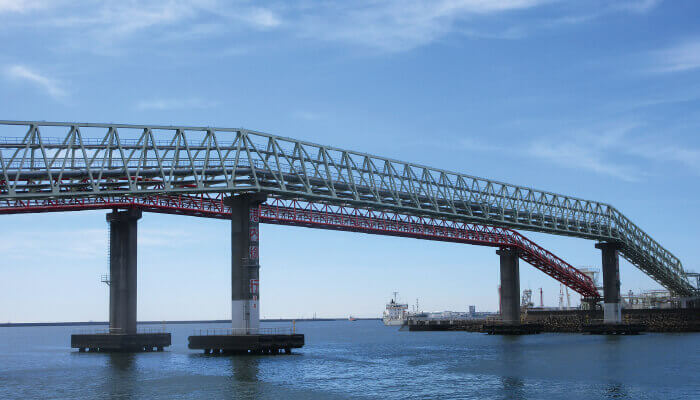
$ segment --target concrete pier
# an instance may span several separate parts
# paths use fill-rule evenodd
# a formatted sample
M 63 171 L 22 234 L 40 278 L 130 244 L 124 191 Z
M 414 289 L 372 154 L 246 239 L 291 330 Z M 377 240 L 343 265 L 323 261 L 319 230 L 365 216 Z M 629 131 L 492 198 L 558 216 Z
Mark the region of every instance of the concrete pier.
M 224 202 L 231 207 L 231 260 L 232 314 L 232 329 L 237 332 L 254 333 L 258 332 L 260 324 L 259 298 L 260 294 L 259 281 L 259 219 L 257 215 L 250 212 L 266 200 L 266 195 L 261 193 L 253 193 L 251 194 L 243 194 L 227 198 Z
M 144 333 L 124 334 L 102 333 L 96 333 L 94 334 L 76 334 L 71 336 L 71 347 L 76 348 L 81 352 L 142 352 L 163 351 L 164 348 L 171 345 L 171 337 L 170 333 Z
M 171 334 L 162 332 L 137 334 L 137 221 L 142 217 L 141 210 L 129 209 L 124 211 L 115 210 L 106 217 L 110 227 L 110 276 L 108 282 L 110 289 L 109 316 L 109 333 L 99 333 L 77 334 L 71 335 L 71 348 L 78 348 L 80 352 L 91 351 L 128 352 L 151 351 L 160 351 L 171 344 Z
M 230 335 L 226 335 L 206 335 L 190 336 L 188 339 L 188 348 L 193 349 L 203 350 L 205 354 L 212 354 L 216 355 L 221 354 L 232 355 L 255 354 L 268 354 L 272 355 L 279 354 L 282 350 L 287 354 L 291 354 L 292 349 L 304 347 L 304 334 L 260 334 Z
M 619 244 L 612 242 L 603 242 L 595 244 L 595 247 L 601 250 L 602 256 L 603 289 L 604 307 L 604 324 L 620 324 L 622 320 L 621 317 L 621 302 L 620 287 L 619 264 Z
M 260 329 L 259 238 L 259 216 L 253 211 L 268 198 L 265 193 L 245 193 L 226 198 L 223 203 L 231 208 L 231 247 L 232 329 L 222 334 L 201 334 L 188 337 L 188 348 L 204 350 L 204 354 L 277 354 L 283 350 L 289 354 L 292 348 L 298 348 L 304 346 L 304 334 L 283 334 Z
M 106 218 L 110 226 L 110 276 L 109 280 L 110 290 L 110 303 L 109 308 L 110 333 L 136 334 L 137 280 L 137 221 L 143 216 L 140 210 L 130 209 L 125 211 L 115 211 L 107 214 Z
M 509 249 L 503 248 L 496 251 L 500 258 L 500 279 L 501 283 L 500 296 L 500 300 L 501 318 L 504 324 L 516 325 L 520 323 L 520 296 L 519 273 L 519 261 L 517 249 Z

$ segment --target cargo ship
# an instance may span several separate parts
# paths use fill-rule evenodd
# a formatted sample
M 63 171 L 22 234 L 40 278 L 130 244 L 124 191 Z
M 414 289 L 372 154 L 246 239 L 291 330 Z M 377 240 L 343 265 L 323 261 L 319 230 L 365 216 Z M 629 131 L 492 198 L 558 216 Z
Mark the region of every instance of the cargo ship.
M 382 322 L 387 326 L 399 326 L 403 325 L 407 318 L 408 314 L 408 304 L 402 303 L 398 303 L 397 296 L 398 292 L 394 292 L 394 298 L 391 299 L 389 303 L 386 304 L 386 308 L 383 314 Z

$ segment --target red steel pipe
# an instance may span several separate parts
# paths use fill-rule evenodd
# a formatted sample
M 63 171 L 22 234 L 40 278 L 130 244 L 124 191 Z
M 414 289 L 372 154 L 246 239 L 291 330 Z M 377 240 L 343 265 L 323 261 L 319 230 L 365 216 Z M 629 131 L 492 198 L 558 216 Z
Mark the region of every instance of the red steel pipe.
M 566 262 L 514 230 L 492 226 L 399 214 L 382 211 L 274 198 L 271 202 L 262 204 L 257 211 L 262 223 L 297 226 L 385 235 L 517 249 L 520 258 L 587 298 L 598 298 L 599 294 L 591 278 Z M 0 200 L 0 214 L 32 213 L 122 208 L 137 208 L 145 211 L 211 218 L 230 219 L 230 211 L 223 205 L 223 194 L 211 195 L 158 195 L 142 197 L 125 196 L 16 200 Z

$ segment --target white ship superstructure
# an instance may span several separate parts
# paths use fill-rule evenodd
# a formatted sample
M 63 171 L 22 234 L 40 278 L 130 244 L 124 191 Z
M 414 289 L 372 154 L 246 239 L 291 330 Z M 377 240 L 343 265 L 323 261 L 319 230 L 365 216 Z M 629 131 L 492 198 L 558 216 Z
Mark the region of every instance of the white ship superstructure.
M 387 303 L 386 308 L 383 314 L 383 323 L 388 326 L 398 326 L 403 325 L 407 317 L 408 311 L 408 304 L 402 303 L 398 303 L 397 296 L 398 292 L 394 292 L 394 298 Z

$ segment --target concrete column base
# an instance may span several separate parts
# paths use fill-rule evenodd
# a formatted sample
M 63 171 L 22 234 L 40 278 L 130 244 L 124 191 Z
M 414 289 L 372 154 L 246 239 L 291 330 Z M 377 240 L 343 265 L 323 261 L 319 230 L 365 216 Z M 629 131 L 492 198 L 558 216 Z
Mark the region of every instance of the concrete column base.
M 604 303 L 604 323 L 609 324 L 618 324 L 622 322 L 621 313 L 621 303 Z
M 81 352 L 140 352 L 163 351 L 164 348 L 171 345 L 171 333 L 139 333 L 137 334 L 77 334 L 71 335 L 71 347 L 76 348 Z
M 232 329 L 236 332 L 258 333 L 260 326 L 259 302 L 256 300 L 232 300 Z
M 203 350 L 205 354 L 221 355 L 238 354 L 254 354 L 258 355 L 267 354 L 273 355 L 278 354 L 283 351 L 289 355 L 293 349 L 304 347 L 305 342 L 305 338 L 303 334 L 252 334 L 240 335 L 235 334 L 231 335 L 197 335 L 188 337 L 188 348 Z

